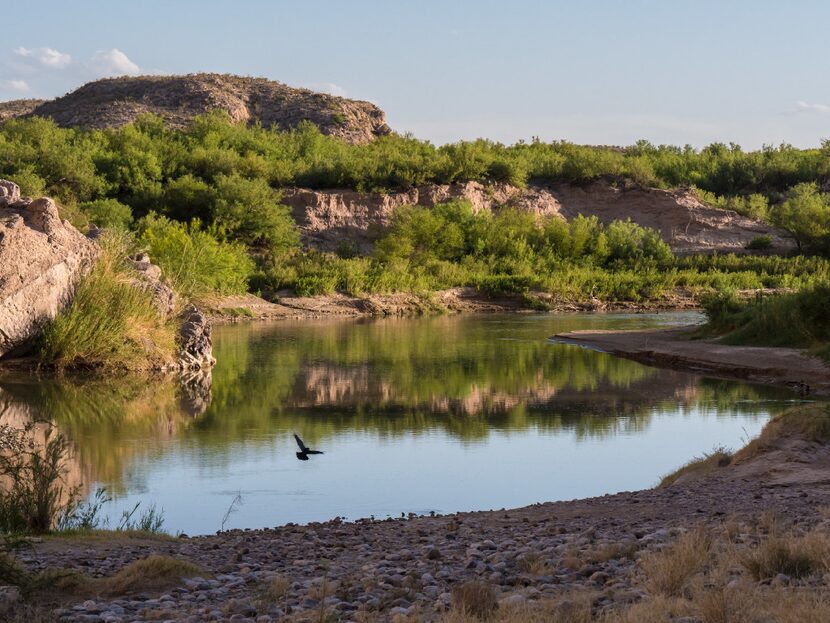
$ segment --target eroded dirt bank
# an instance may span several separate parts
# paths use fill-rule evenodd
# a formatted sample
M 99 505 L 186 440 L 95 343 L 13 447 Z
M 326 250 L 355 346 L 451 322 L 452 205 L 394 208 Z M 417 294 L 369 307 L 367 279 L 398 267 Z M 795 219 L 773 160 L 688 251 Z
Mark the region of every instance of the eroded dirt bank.
M 790 386 L 803 394 L 830 395 L 830 368 L 819 359 L 793 348 L 722 345 L 712 340 L 691 340 L 690 335 L 692 330 L 688 328 L 667 329 L 627 331 L 609 331 L 595 330 L 575 331 L 552 336 L 554 341 L 573 344 L 606 352 L 650 365 L 685 370 L 722 378 L 746 380 L 752 382 Z

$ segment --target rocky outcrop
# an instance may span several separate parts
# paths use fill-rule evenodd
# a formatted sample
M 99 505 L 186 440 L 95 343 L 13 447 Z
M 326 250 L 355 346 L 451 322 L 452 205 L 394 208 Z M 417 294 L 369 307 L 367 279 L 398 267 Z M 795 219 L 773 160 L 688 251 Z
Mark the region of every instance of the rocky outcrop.
M 92 265 L 97 254 L 97 245 L 80 233 L 66 221 L 61 220 L 55 203 L 51 199 L 43 198 L 32 201 L 20 198 L 19 188 L 11 182 L 0 181 L 0 358 L 24 347 L 49 319 L 53 319 L 68 301 L 78 280 Z
M 160 315 L 167 318 L 172 317 L 176 311 L 178 302 L 176 293 L 168 284 L 163 281 L 161 268 L 151 262 L 149 257 L 146 253 L 142 253 L 130 260 L 136 276 L 131 285 L 149 293 Z
M 54 318 L 69 301 L 78 281 L 94 264 L 99 252 L 98 240 L 102 232 L 94 227 L 87 237 L 77 231 L 69 222 L 61 220 L 55 203 L 50 199 L 21 199 L 19 189 L 15 183 L 0 180 L 0 358 L 20 352 L 38 336 L 46 322 Z M 129 260 L 132 268 L 132 286 L 148 292 L 160 316 L 171 320 L 178 315 L 180 327 L 177 339 L 178 351 L 166 361 L 153 363 L 152 367 L 169 371 L 188 371 L 209 370 L 215 363 L 212 353 L 211 326 L 209 320 L 191 304 L 180 314 L 176 293 L 162 278 L 162 270 L 143 253 Z
M 213 366 L 216 362 L 212 355 L 212 329 L 211 324 L 204 314 L 191 304 L 181 314 L 182 323 L 180 328 L 178 342 L 179 350 L 178 359 L 180 366 L 183 370 L 208 369 Z
M 0 122 L 10 119 L 19 117 L 31 114 L 37 107 L 45 103 L 48 100 L 36 99 L 23 99 L 4 102 L 0 102 Z
M 599 182 L 586 186 L 566 184 L 531 185 L 523 189 L 500 183 L 486 185 L 475 182 L 446 185 L 427 185 L 400 192 L 384 194 L 339 190 L 324 191 L 296 188 L 283 191 L 283 202 L 291 208 L 307 245 L 334 251 L 345 242 L 364 253 L 371 250 L 373 238 L 387 226 L 395 210 L 404 205 L 434 206 L 439 203 L 458 198 L 470 201 L 474 211 L 496 211 L 510 206 L 544 216 L 557 215 L 569 221 L 579 215 L 595 216 L 604 223 L 629 218 L 640 225 L 657 229 L 677 254 L 724 252 L 742 252 L 755 237 L 766 235 L 772 239 L 772 252 L 787 253 L 795 249 L 795 245 L 785 232 L 730 211 L 710 207 L 701 202 L 692 190 L 667 190 L 638 187 L 618 188 L 607 182 Z
M 492 211 L 509 206 L 546 216 L 559 214 L 559 203 L 549 192 L 533 188 L 521 189 L 505 184 L 484 185 L 476 181 L 449 185 L 427 185 L 389 194 L 365 193 L 347 190 L 319 191 L 299 188 L 287 189 L 283 192 L 283 202 L 290 207 L 299 226 L 306 244 L 327 250 L 334 250 L 345 241 L 363 253 L 371 250 L 373 235 L 389 225 L 391 217 L 395 210 L 404 205 L 414 205 L 430 207 L 454 199 L 464 199 L 470 201 L 474 212 Z
M 120 127 L 132 122 L 143 113 L 156 113 L 171 127 L 181 128 L 189 124 L 196 115 L 215 110 L 225 111 L 234 122 L 259 123 L 266 127 L 275 126 L 283 130 L 295 127 L 305 119 L 317 125 L 323 133 L 339 137 L 353 143 L 365 143 L 390 132 L 382 110 L 370 102 L 353 100 L 291 87 L 268 79 L 216 74 L 194 74 L 183 76 L 149 76 L 110 78 L 91 82 L 64 96 L 50 101 L 21 100 L 0 104 L 0 119 L 21 116 L 51 117 L 61 127 L 102 128 Z

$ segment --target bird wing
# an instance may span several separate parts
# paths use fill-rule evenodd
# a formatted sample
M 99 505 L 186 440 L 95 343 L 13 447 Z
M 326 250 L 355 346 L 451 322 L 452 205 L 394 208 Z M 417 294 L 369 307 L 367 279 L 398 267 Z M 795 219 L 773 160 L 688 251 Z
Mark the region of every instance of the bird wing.
M 302 452 L 306 452 L 309 450 L 308 449 L 298 435 L 294 434 L 294 437 L 299 447 Z
M 319 454 L 321 455 L 325 453 L 323 451 L 313 450 L 307 450 L 307 454 L 312 454 L 316 455 Z

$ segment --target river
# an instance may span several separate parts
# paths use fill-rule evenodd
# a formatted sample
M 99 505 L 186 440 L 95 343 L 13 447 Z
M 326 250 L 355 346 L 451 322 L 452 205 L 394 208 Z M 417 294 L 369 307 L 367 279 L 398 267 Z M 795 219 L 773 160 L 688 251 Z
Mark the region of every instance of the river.
M 167 531 L 201 535 L 224 528 L 252 528 L 344 518 L 508 508 L 544 501 L 570 499 L 652 486 L 665 474 L 694 457 L 719 446 L 738 448 L 759 431 L 770 415 L 790 405 L 794 395 L 784 390 L 653 368 L 591 350 L 550 342 L 553 333 L 578 329 L 644 328 L 699 321 L 696 314 L 462 315 L 408 319 L 285 321 L 215 327 L 215 354 L 218 362 L 210 381 L 185 394 L 174 382 L 138 380 L 0 380 L 0 412 L 4 421 L 18 423 L 34 418 L 50 418 L 72 443 L 68 485 L 80 485 L 86 493 L 105 486 L 113 501 L 103 509 L 114 526 L 123 510 L 140 503 L 138 513 L 152 505 L 163 510 Z M 293 433 L 325 453 L 298 461 Z

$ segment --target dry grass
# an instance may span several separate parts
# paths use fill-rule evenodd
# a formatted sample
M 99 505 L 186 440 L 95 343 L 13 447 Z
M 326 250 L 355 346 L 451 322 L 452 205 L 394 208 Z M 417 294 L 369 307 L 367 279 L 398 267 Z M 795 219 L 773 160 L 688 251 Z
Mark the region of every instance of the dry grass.
M 830 537 L 815 530 L 802 536 L 771 534 L 761 539 L 757 546 L 741 554 L 738 560 L 756 580 L 771 579 L 780 573 L 793 578 L 803 578 L 815 572 L 823 572 L 830 569 Z
M 727 466 L 731 463 L 733 457 L 732 453 L 723 448 L 716 448 L 712 452 L 704 454 L 702 457 L 697 457 L 675 471 L 663 477 L 659 483 L 658 488 L 662 488 L 669 487 L 683 477 L 697 477 L 705 475 Z
M 210 575 L 205 570 L 189 561 L 161 555 L 153 555 L 146 558 L 135 561 L 126 566 L 113 576 L 102 580 L 102 593 L 110 596 L 127 594 L 163 588 L 178 583 L 182 578 Z
M 583 555 L 583 561 L 593 564 L 607 562 L 611 560 L 615 560 L 634 559 L 640 548 L 638 544 L 634 541 L 622 541 L 624 542 L 612 543 L 594 548 Z
M 455 587 L 452 592 L 452 604 L 455 612 L 481 620 L 487 620 L 493 617 L 498 607 L 495 588 L 491 585 L 483 582 L 471 581 Z
M 825 404 L 814 404 L 792 408 L 772 418 L 757 437 L 736 453 L 733 461 L 737 463 L 751 459 L 773 448 L 777 442 L 784 438 L 791 437 L 796 437 L 819 443 L 827 443 L 830 439 L 830 408 Z
M 534 576 L 549 575 L 553 570 L 551 562 L 537 553 L 529 553 L 518 560 L 517 565 L 520 571 L 523 573 Z
M 565 598 L 555 601 L 551 600 L 517 605 L 502 606 L 493 612 L 487 620 L 497 623 L 592 623 L 598 620 L 592 616 L 591 595 L 570 595 Z M 463 610 L 454 608 L 439 619 L 439 623 L 479 623 L 482 618 Z
M 683 535 L 667 550 L 645 554 L 640 561 L 640 565 L 646 576 L 646 587 L 651 594 L 660 594 L 671 597 L 680 595 L 682 591 L 692 577 L 705 569 L 710 557 L 712 546 L 712 540 L 708 533 L 702 528 L 698 528 Z

